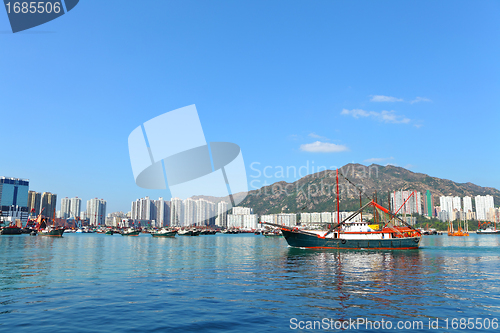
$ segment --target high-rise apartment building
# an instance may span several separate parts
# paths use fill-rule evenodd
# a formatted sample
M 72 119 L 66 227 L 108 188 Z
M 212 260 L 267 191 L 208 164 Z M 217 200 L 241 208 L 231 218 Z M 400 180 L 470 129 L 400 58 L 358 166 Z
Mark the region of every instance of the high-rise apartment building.
M 482 221 L 486 221 L 488 218 L 488 213 L 490 210 L 490 208 L 494 208 L 494 199 L 491 195 L 487 195 L 485 196 L 476 196 L 475 198 L 476 212 L 476 216 L 478 220 Z
M 45 217 L 51 220 L 54 218 L 57 200 L 57 195 L 49 192 L 43 192 L 41 196 L 40 214 Z
M 233 207 L 232 212 L 233 215 L 244 215 L 253 214 L 253 210 L 252 208 L 242 207 Z
M 81 199 L 77 197 L 70 199 L 70 216 L 71 218 L 75 218 L 80 216 L 81 208 Z
M 182 226 L 183 221 L 183 202 L 181 199 L 177 198 L 173 198 L 171 199 L 170 214 L 170 220 L 171 226 L 175 226 L 178 227 Z
M 227 227 L 227 219 L 228 203 L 223 201 L 222 201 L 217 204 L 217 225 L 220 227 Z
M 427 190 L 424 196 L 424 215 L 431 217 L 434 216 L 434 208 L 433 210 L 434 205 L 433 201 L 433 197 L 430 191 L 431 190 Z
M 104 226 L 106 217 L 106 201 L 103 199 L 94 198 L 87 201 L 87 209 L 86 213 L 88 220 L 89 218 L 90 225 L 97 226 Z
M 61 199 L 61 203 L 60 218 L 67 219 L 70 217 L 71 209 L 70 204 L 71 202 L 69 198 L 67 197 Z
M 28 194 L 28 211 L 34 215 L 33 217 L 35 217 L 40 213 L 41 199 L 41 193 L 33 191 L 29 191 Z
M 463 210 L 466 214 L 470 212 L 473 212 L 472 203 L 472 198 L 468 196 L 467 196 L 463 198 Z
M 188 198 L 183 201 L 183 219 L 182 226 L 199 225 L 197 224 L 198 218 L 198 203 L 197 201 L 192 199 L 193 198 Z
M 441 196 L 440 199 L 440 211 L 441 215 L 439 215 L 442 221 L 445 217 L 446 219 L 447 220 L 454 220 L 453 199 L 453 197 L 449 196 Z M 447 213 L 442 213 L 445 212 Z
M 421 192 L 411 191 L 396 191 L 391 194 L 391 206 L 393 213 L 398 212 L 398 214 L 414 214 L 412 213 L 422 214 L 421 196 Z
M 166 201 L 161 197 L 159 199 L 154 201 L 155 208 L 156 214 L 156 226 L 159 227 L 165 227 L 170 226 L 170 202 Z

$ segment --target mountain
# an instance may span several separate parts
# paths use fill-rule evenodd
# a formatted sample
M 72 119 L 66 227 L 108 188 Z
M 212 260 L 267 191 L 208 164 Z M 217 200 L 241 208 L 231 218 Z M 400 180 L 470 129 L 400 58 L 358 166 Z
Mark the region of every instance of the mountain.
M 384 166 L 373 164 L 369 166 L 358 164 L 347 164 L 338 171 L 352 182 L 339 175 L 340 207 L 343 211 L 356 210 L 359 206 L 359 191 L 353 184 L 363 191 L 362 199 L 364 203 L 368 201 L 368 197 L 372 198 L 376 190 L 378 202 L 384 206 L 388 207 L 388 193 L 400 190 L 415 190 L 421 192 L 423 196 L 427 190 L 431 190 L 434 200 L 434 205 L 439 205 L 439 196 L 460 196 L 493 195 L 497 207 L 500 202 L 500 191 L 490 187 L 483 187 L 470 183 L 457 183 L 450 180 L 433 177 L 420 173 L 415 173 L 404 168 L 390 165 Z M 251 207 L 256 214 L 315 212 L 330 211 L 336 211 L 336 170 L 327 170 L 306 176 L 292 183 L 281 181 L 257 190 L 250 191 L 247 197 L 237 206 Z

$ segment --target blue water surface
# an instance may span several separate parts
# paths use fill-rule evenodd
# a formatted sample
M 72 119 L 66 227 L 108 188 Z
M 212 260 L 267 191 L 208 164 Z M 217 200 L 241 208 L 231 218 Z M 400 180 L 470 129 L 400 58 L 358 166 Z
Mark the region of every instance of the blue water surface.
M 283 238 L 267 238 L 251 234 L 164 238 L 153 238 L 148 233 L 136 237 L 96 234 L 65 234 L 63 238 L 35 237 L 27 235 L 0 236 L 0 331 L 25 332 L 218 332 L 257 332 L 308 331 L 307 322 L 330 320 L 332 331 L 334 322 L 342 323 L 351 320 L 390 321 L 395 332 L 397 322 L 423 322 L 424 326 L 406 331 L 436 332 L 461 331 L 496 331 L 474 328 L 453 329 L 450 322 L 455 318 L 476 318 L 492 320 L 500 318 L 500 235 L 472 235 L 468 237 L 424 236 L 420 250 L 394 251 L 348 250 L 310 250 L 289 248 Z M 373 327 L 361 325 L 356 331 L 376 331 Z M 429 328 L 429 321 L 439 321 L 439 329 Z

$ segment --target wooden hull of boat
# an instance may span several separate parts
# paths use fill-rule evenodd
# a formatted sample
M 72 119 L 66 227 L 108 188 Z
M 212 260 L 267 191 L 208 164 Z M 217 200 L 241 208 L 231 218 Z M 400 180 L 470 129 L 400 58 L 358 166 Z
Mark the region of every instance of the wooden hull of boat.
M 353 239 L 331 238 L 320 238 L 319 236 L 311 235 L 282 229 L 283 235 L 290 246 L 300 248 L 323 249 L 363 249 L 386 250 L 401 250 L 418 249 L 421 237 L 389 238 L 391 239 Z

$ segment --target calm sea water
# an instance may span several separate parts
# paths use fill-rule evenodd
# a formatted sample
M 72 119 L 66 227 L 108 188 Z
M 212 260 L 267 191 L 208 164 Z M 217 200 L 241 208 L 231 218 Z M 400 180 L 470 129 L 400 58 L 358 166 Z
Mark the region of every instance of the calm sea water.
M 96 234 L 65 234 L 62 239 L 26 236 L 0 236 L 0 331 L 25 332 L 134 332 L 241 331 L 258 332 L 291 331 L 293 317 L 295 322 L 320 321 L 327 317 L 336 321 L 363 318 L 373 321 L 420 321 L 426 324 L 422 331 L 452 331 L 451 322 L 452 318 L 500 318 L 500 235 L 473 235 L 465 238 L 442 236 L 424 236 L 421 249 L 410 251 L 365 251 L 307 250 L 288 248 L 285 239 L 250 235 L 223 235 L 158 239 L 146 234 L 136 237 L 111 236 Z M 439 320 L 440 328 L 436 330 L 428 329 L 429 318 Z M 443 326 L 448 317 L 449 329 Z M 366 326 L 361 326 L 360 331 L 367 331 Z

